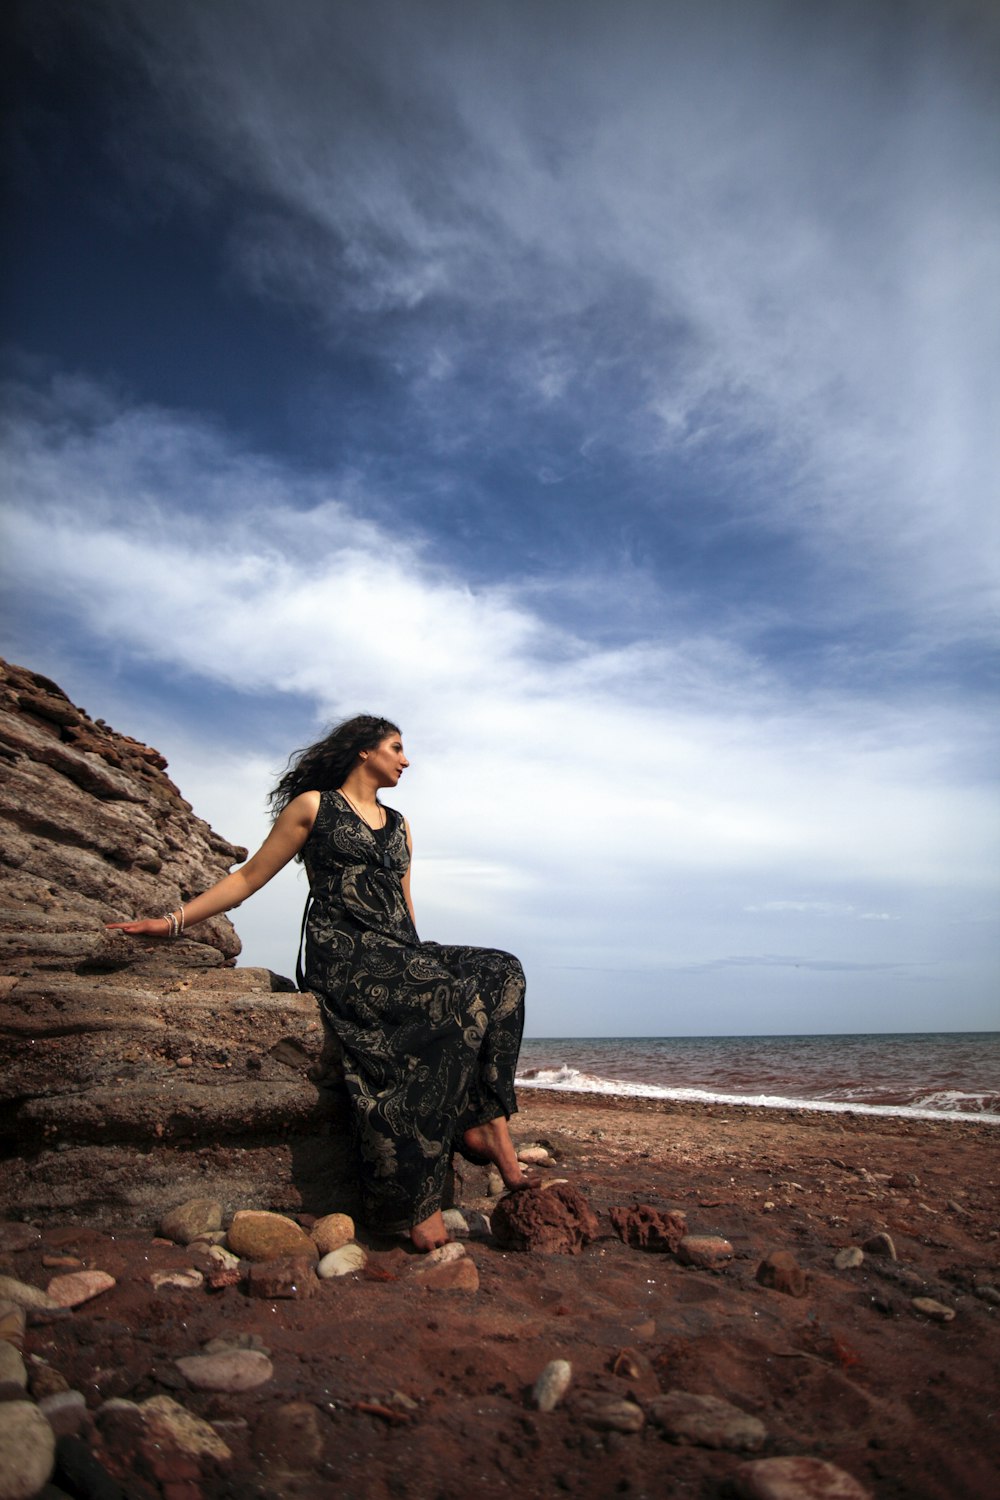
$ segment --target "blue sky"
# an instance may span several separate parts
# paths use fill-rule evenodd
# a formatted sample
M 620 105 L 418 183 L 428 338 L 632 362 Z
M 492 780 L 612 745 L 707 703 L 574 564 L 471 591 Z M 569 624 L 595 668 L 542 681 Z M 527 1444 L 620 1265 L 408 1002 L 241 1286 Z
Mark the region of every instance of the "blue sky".
M 344 714 L 373 710 L 399 719 L 412 765 L 395 797 L 415 828 L 414 892 L 423 936 L 512 948 L 529 971 L 530 1035 L 676 1035 L 996 1028 L 998 1005 L 996 602 L 1000 283 L 1000 18 L 988 2 L 840 3 L 452 0 L 98 0 L 87 7 L 37 0 L 14 26 L 2 284 L 6 656 L 54 676 L 90 712 L 162 749 L 185 796 L 224 835 L 253 846 L 265 833 L 264 796 L 290 753 Z M 304 876 L 291 868 L 235 917 L 248 961 L 292 972 Z

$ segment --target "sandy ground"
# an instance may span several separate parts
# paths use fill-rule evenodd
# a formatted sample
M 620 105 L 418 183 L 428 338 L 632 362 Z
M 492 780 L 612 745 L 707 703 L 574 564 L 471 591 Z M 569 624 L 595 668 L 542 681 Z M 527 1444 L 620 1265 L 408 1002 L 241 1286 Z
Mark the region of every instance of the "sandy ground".
M 479 1277 L 478 1291 L 426 1289 L 403 1247 L 359 1237 L 370 1253 L 364 1273 L 314 1284 L 308 1297 L 269 1300 L 247 1296 L 245 1283 L 214 1291 L 153 1291 L 150 1271 L 191 1265 L 191 1252 L 123 1226 L 114 1237 L 83 1226 L 45 1226 L 39 1244 L 4 1257 L 3 1271 L 43 1287 L 53 1272 L 42 1257 L 69 1256 L 117 1276 L 116 1287 L 66 1316 L 29 1325 L 24 1350 L 34 1380 L 43 1364 L 85 1395 L 90 1412 L 80 1436 L 134 1500 L 300 1496 L 460 1500 L 467 1496 L 712 1497 L 734 1494 L 734 1477 L 749 1457 L 806 1453 L 849 1472 L 877 1500 L 958 1500 L 995 1494 L 1000 1462 L 998 1352 L 1000 1220 L 997 1198 L 997 1127 L 640 1101 L 524 1090 L 513 1130 L 518 1144 L 548 1143 L 562 1175 L 586 1195 L 600 1222 L 599 1236 L 576 1255 L 517 1253 L 486 1240 L 467 1243 Z M 111 1396 L 138 1402 L 167 1393 L 222 1433 L 233 1457 L 159 1470 L 122 1433 L 92 1415 Z M 675 1389 L 721 1397 L 762 1420 L 768 1435 L 756 1455 L 669 1441 L 651 1416 L 657 1396 Z M 725 1236 L 734 1252 L 722 1269 L 702 1269 L 623 1243 L 612 1227 L 608 1210 L 637 1203 L 685 1212 L 689 1234 Z M 255 1334 L 273 1359 L 273 1380 L 236 1395 L 189 1390 L 173 1362 L 218 1335 Z M 807 1278 L 800 1297 L 762 1285 L 755 1278 L 761 1261 L 773 1250 L 790 1251 Z M 536 1411 L 530 1394 L 538 1374 L 554 1358 L 572 1363 L 572 1385 L 554 1412 Z M 592 1420 L 595 1392 L 632 1400 L 646 1417 L 640 1431 L 601 1430 Z M 835 1270 L 833 1255 L 882 1231 L 892 1237 L 898 1259 L 867 1253 L 859 1268 Z M 946 1322 L 915 1309 L 916 1297 L 929 1297 L 955 1314 Z

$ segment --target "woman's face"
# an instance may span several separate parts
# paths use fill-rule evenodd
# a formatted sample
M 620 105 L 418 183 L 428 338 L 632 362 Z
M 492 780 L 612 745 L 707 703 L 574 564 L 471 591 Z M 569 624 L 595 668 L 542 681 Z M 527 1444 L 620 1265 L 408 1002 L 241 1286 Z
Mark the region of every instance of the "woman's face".
M 379 787 L 391 787 L 397 784 L 403 771 L 409 764 L 404 752 L 400 735 L 394 732 L 381 740 L 373 750 L 361 752 L 367 771 L 373 775 Z

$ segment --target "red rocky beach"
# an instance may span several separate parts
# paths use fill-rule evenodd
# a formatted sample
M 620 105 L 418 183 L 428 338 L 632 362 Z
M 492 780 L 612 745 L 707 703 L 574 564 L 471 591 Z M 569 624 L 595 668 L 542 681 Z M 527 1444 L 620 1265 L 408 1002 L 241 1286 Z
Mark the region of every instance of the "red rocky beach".
M 193 1500 L 199 1497 L 388 1497 L 541 1496 L 830 1496 L 941 1500 L 992 1494 L 1000 1453 L 995 1417 L 1000 1283 L 995 1127 L 527 1092 L 514 1137 L 543 1156 L 537 1189 L 523 1195 L 529 1248 L 515 1248 L 518 1224 L 496 1232 L 505 1217 L 480 1170 L 458 1184 L 469 1235 L 434 1268 L 399 1244 L 371 1239 L 357 1226 L 354 1269 L 321 1280 L 314 1215 L 283 1212 L 288 1235 L 240 1247 L 278 1260 L 209 1256 L 221 1229 L 185 1245 L 175 1220 L 174 1240 L 124 1221 L 97 1229 L 69 1216 L 1 1226 L 7 1411 L 41 1408 L 60 1437 L 54 1483 L 37 1493 Z M 115 1282 L 70 1309 L 22 1304 L 79 1270 L 103 1272 Z

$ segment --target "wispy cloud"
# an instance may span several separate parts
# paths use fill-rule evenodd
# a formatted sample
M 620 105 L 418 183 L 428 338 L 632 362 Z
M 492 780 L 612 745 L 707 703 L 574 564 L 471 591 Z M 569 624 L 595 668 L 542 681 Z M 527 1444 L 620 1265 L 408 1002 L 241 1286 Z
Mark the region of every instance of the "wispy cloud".
M 153 73 L 173 135 L 221 180 L 257 195 L 232 221 L 231 263 L 262 295 L 300 301 L 339 342 L 356 339 L 406 377 L 410 422 L 451 455 L 484 442 L 504 448 L 497 413 L 516 413 L 510 437 L 522 444 L 531 403 L 566 416 L 562 462 L 539 464 L 543 484 L 565 465 L 567 441 L 583 455 L 612 450 L 646 466 L 698 462 L 729 499 L 727 526 L 771 527 L 799 538 L 803 564 L 839 581 L 823 602 L 833 622 L 903 610 L 912 648 L 983 632 L 995 595 L 998 368 L 994 357 L 1000 236 L 988 146 L 999 126 L 983 60 L 1000 46 L 983 7 L 918 6 L 908 18 L 881 8 L 807 16 L 784 2 L 754 6 L 530 6 L 372 5 L 360 22 L 354 8 L 300 0 L 280 16 L 267 4 L 204 6 L 138 4 L 129 38 Z M 669 479 L 656 504 L 672 511 Z
M 363 497 L 327 494 L 322 485 L 236 447 L 198 422 L 106 405 L 107 397 L 76 385 L 10 424 L 9 550 L 12 592 L 26 601 L 43 594 L 92 635 L 140 657 L 248 692 L 304 693 L 324 716 L 344 713 L 374 696 L 399 716 L 436 764 L 425 784 L 444 804 L 434 815 L 445 846 L 495 851 L 501 860 L 532 862 L 562 882 L 594 848 L 616 881 L 654 881 L 680 871 L 806 869 L 815 861 L 831 876 L 935 884 L 943 861 L 955 878 L 979 883 L 991 870 L 990 820 L 981 795 L 968 781 L 982 732 L 951 708 L 888 703 L 881 709 L 831 692 L 804 699 L 743 650 L 737 634 L 641 638 L 613 650 L 554 627 L 534 612 L 516 577 L 476 590 L 455 577 L 429 546 L 411 547 L 367 519 Z M 581 810 L 538 828 L 539 804 L 555 797 L 558 808 Z M 189 503 L 208 487 L 212 508 L 203 515 Z

